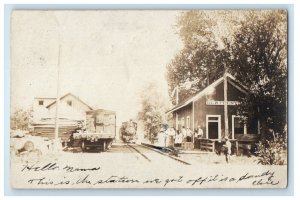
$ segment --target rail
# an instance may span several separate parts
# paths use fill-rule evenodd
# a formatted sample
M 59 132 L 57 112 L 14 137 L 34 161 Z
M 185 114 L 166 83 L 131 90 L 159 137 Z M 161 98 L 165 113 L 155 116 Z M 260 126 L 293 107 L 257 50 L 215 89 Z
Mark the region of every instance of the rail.
M 131 148 L 144 158 L 150 162 L 152 161 L 144 154 L 137 149 L 131 145 L 130 144 L 126 144 L 127 146 Z
M 191 165 L 191 164 L 176 157 L 172 156 L 165 152 L 171 152 L 172 150 L 172 149 L 161 147 L 159 147 L 152 145 L 144 143 L 141 143 L 140 147 L 141 146 L 145 148 L 147 148 L 160 154 L 166 156 L 183 164 L 187 165 Z

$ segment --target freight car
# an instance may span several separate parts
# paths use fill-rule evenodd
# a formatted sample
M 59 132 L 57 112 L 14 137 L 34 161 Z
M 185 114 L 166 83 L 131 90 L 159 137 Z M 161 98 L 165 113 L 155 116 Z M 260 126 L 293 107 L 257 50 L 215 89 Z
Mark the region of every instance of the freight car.
M 98 110 L 86 111 L 86 128 L 80 127 L 75 131 L 71 134 L 69 144 L 68 146 L 77 147 L 81 147 L 82 151 L 86 151 L 87 149 L 96 148 L 102 151 L 106 151 L 110 147 L 112 143 L 115 138 L 116 132 L 116 114 L 114 111 L 99 109 Z
M 121 138 L 123 142 L 128 143 L 135 143 L 137 138 L 137 134 L 136 136 L 137 130 L 137 123 L 132 120 L 125 122 L 122 123 L 121 129 L 120 127 Z

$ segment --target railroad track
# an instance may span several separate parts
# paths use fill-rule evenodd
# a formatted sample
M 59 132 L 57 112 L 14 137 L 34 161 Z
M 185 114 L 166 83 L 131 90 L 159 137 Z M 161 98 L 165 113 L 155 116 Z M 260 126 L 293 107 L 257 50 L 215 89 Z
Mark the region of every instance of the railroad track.
M 126 144 L 127 146 L 135 151 L 144 158 L 148 161 L 151 162 L 151 160 L 144 154 L 136 148 L 133 146 L 129 144 Z
M 168 154 L 171 150 L 170 149 L 162 148 L 155 147 L 155 146 L 143 143 L 140 145 L 141 144 L 137 144 L 137 146 L 148 149 L 155 152 L 167 157 L 183 164 L 187 165 L 191 165 L 191 164 L 178 158 Z M 143 153 L 137 148 L 132 145 L 128 144 L 126 145 L 131 148 L 143 157 L 150 162 L 151 162 L 151 159 L 150 159 Z
M 150 149 L 160 154 L 168 157 L 183 164 L 187 165 L 191 165 L 191 164 L 178 158 L 174 156 L 170 155 L 169 154 L 169 153 L 174 150 L 172 150 L 168 148 L 159 147 L 152 145 L 144 143 L 141 143 L 141 147 L 142 146 L 146 148 Z

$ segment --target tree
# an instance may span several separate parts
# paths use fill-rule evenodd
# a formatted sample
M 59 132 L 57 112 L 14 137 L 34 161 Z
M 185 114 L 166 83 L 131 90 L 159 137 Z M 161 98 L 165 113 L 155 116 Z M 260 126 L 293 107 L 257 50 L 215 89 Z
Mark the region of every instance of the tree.
M 18 129 L 25 130 L 29 130 L 29 125 L 32 118 L 32 108 L 31 108 L 27 110 L 19 109 L 18 109 L 12 113 L 10 123 L 10 128 L 14 130 Z
M 215 28 L 217 25 L 219 20 L 224 19 L 219 17 L 217 18 L 220 14 L 226 17 L 226 11 L 220 11 L 216 12 L 212 11 L 190 11 L 184 12 L 179 16 L 177 26 L 179 30 L 179 35 L 184 45 L 183 49 L 181 50 L 167 66 L 167 72 L 166 77 L 169 84 L 169 95 L 177 85 L 181 87 L 187 83 L 191 83 L 191 88 L 181 90 L 179 97 L 179 102 L 183 101 L 197 92 L 203 89 L 209 84 L 221 76 L 224 69 L 224 58 L 228 58 L 228 54 L 224 49 L 221 40 L 222 39 Z M 175 98 L 171 98 L 172 102 L 175 103 Z
M 258 118 L 262 125 L 263 132 L 270 127 L 275 130 L 281 132 L 286 124 L 287 102 L 287 13 L 283 11 L 269 10 L 271 11 L 192 11 L 184 12 L 179 16 L 177 25 L 179 30 L 179 35 L 183 42 L 184 46 L 182 50 L 177 54 L 167 67 L 167 72 L 166 76 L 169 84 L 169 95 L 177 85 L 181 86 L 188 82 L 192 83 L 191 89 L 181 91 L 180 96 L 180 102 L 200 91 L 217 78 L 221 77 L 226 69 L 235 76 L 240 83 L 248 87 L 250 93 L 245 99 L 241 99 L 242 103 L 239 107 L 239 113 Z M 171 97 L 173 103 L 176 101 Z
M 249 88 L 249 96 L 242 101 L 243 103 L 240 108 L 240 112 L 258 118 L 261 122 L 263 134 L 269 127 L 277 131 L 282 132 L 286 123 L 287 105 L 287 22 L 287 16 L 285 11 L 274 11 L 267 12 L 262 15 L 258 15 L 255 13 L 250 13 L 246 17 L 240 24 L 240 29 L 233 34 L 234 40 L 233 44 L 228 44 L 227 48 L 231 56 L 229 61 L 231 73 L 247 87 Z
M 165 121 L 165 112 L 167 104 L 166 103 L 162 96 L 158 91 L 158 87 L 156 83 L 149 83 L 143 90 L 141 93 L 141 103 L 142 107 L 140 112 L 138 114 L 138 119 L 142 121 L 143 122 L 145 131 L 147 135 L 145 136 L 151 141 L 153 141 L 160 129 L 161 124 Z

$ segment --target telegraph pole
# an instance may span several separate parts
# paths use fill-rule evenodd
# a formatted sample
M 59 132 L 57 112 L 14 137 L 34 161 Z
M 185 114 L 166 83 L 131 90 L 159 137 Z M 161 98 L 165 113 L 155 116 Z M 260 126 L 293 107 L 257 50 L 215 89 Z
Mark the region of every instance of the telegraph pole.
M 56 103 L 56 107 L 55 124 L 55 140 L 57 140 L 59 136 L 59 107 L 60 101 L 59 97 L 60 83 L 59 85 L 60 81 L 60 59 L 61 49 L 61 45 L 59 45 L 58 59 L 57 70 L 57 88 Z

